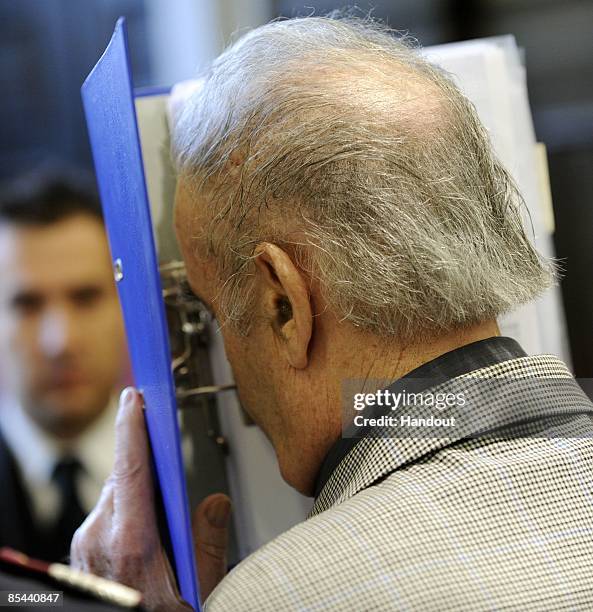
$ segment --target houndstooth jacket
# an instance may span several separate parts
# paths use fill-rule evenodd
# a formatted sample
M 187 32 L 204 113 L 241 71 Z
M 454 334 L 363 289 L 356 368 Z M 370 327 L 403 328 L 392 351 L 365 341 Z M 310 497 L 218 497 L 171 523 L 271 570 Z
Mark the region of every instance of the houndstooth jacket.
M 491 381 L 474 403 L 472 413 L 453 434 L 445 436 L 370 436 L 361 440 L 338 465 L 317 498 L 308 519 L 273 540 L 243 561 L 224 579 L 206 601 L 205 611 L 366 610 L 592 610 L 593 602 L 593 406 L 561 360 L 551 355 L 514 358 L 444 382 L 438 389 L 456 392 L 471 378 Z M 527 383 L 508 393 L 509 377 Z

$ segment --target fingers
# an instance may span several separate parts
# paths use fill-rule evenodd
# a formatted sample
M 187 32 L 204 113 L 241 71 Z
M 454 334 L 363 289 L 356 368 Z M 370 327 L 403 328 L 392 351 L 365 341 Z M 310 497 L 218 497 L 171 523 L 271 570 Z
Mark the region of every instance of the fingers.
M 225 494 L 214 494 L 203 500 L 194 513 L 193 522 L 193 528 L 196 559 L 198 570 L 201 597 L 204 601 L 226 574 L 227 558 L 227 547 L 228 543 L 231 507 L 230 499 Z
M 103 488 L 98 503 L 79 528 L 75 532 L 71 543 L 70 554 L 70 565 L 79 570 L 100 575 L 107 576 L 110 572 L 108 558 L 98 554 L 109 535 L 113 516 L 113 488 L 108 481 Z
M 132 387 L 128 387 L 121 393 L 115 427 L 116 435 L 114 463 L 114 475 L 124 477 L 139 470 L 144 463 L 145 457 L 148 453 L 148 445 L 144 422 L 144 417 L 142 413 L 142 399 L 140 393 Z
M 122 393 L 116 423 L 116 434 L 114 464 L 113 469 L 103 488 L 100 498 L 95 507 L 75 534 L 71 546 L 71 564 L 79 569 L 108 577 L 130 573 L 116 566 L 124 564 L 129 565 L 128 559 L 136 560 L 160 544 L 152 516 L 152 480 L 149 464 L 148 445 L 143 416 L 141 396 L 135 389 L 129 388 Z M 111 552 L 107 555 L 103 552 L 107 550 Z
M 129 387 L 122 392 L 116 422 L 116 432 L 114 466 L 110 479 L 113 485 L 113 500 L 116 515 L 127 516 L 141 516 L 148 511 L 153 511 L 153 483 L 150 462 L 149 447 L 142 406 L 143 402 L 141 394 L 134 388 Z
M 137 589 L 143 593 L 144 605 L 147 610 L 188 611 L 189 607 L 180 598 L 172 571 L 162 548 L 156 522 L 153 500 L 153 488 L 148 441 L 144 420 L 141 395 L 135 389 L 127 389 L 122 393 L 116 424 L 116 437 L 114 467 L 111 475 L 105 483 L 99 502 L 87 519 L 75 534 L 71 548 L 71 563 L 79 569 L 112 579 Z

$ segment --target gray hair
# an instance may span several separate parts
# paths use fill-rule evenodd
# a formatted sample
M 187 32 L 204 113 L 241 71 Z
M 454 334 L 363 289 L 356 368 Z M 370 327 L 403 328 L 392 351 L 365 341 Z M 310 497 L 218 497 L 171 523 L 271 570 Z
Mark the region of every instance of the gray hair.
M 173 151 L 179 173 L 198 190 L 208 190 L 212 205 L 209 221 L 195 247 L 204 254 L 214 256 L 224 285 L 219 296 L 221 311 L 245 335 L 252 324 L 254 248 L 262 240 L 283 246 L 319 286 L 325 301 L 338 317 L 373 333 L 396 336 L 405 343 L 494 318 L 535 297 L 554 281 L 554 264 L 537 253 L 526 234 L 520 217 L 524 201 L 509 174 L 497 158 L 473 105 L 461 94 L 448 75 L 422 58 L 409 40 L 370 20 L 336 19 L 329 16 L 275 21 L 248 33 L 216 59 L 205 76 L 204 86 L 189 99 L 174 126 Z

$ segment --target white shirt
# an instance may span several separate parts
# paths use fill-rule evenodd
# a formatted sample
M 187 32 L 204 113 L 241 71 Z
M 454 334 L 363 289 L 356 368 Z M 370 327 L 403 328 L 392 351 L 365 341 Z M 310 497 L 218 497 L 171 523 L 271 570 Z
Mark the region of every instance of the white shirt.
M 102 414 L 78 437 L 65 443 L 50 436 L 35 424 L 18 403 L 4 403 L 0 408 L 0 428 L 8 446 L 19 468 L 25 489 L 31 501 L 33 514 L 40 523 L 47 525 L 56 520 L 59 511 L 60 495 L 58 487 L 52 480 L 52 473 L 57 462 L 66 454 L 78 459 L 82 466 L 77 477 L 77 487 L 81 505 L 88 513 L 93 508 L 98 499 L 105 480 L 111 472 L 115 448 L 114 431 L 115 419 L 117 411 L 117 402 L 113 400 Z

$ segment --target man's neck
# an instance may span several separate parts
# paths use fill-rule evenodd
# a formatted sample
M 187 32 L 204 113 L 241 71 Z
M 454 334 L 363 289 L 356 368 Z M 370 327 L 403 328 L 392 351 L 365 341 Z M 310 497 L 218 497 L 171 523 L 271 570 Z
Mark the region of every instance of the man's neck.
M 344 382 L 351 381 L 354 385 L 359 384 L 361 388 L 353 389 L 353 392 L 373 392 L 375 388 L 366 389 L 364 385 L 389 384 L 428 362 L 444 354 L 466 345 L 495 336 L 500 336 L 500 331 L 496 322 L 492 320 L 473 326 L 457 330 L 421 344 L 404 346 L 362 333 L 354 328 L 350 328 L 345 334 L 341 334 L 341 339 L 329 349 L 330 362 L 328 386 L 324 395 L 327 399 L 327 410 L 332 412 L 331 418 L 327 419 L 328 431 L 318 431 L 319 444 L 314 455 L 316 459 L 315 474 L 320 469 L 323 459 L 331 448 L 342 436 L 342 396 Z M 313 477 L 307 486 L 300 490 L 312 490 Z
M 435 384 L 439 384 L 462 374 L 508 360 L 527 356 L 525 352 L 515 340 L 501 337 L 498 333 L 481 338 L 475 339 L 444 351 L 439 351 L 436 355 L 392 380 L 388 379 L 383 382 L 392 389 L 397 385 L 413 384 L 415 391 L 422 391 L 424 386 L 429 387 Z M 357 443 L 359 436 L 344 435 L 341 431 L 333 443 L 329 445 L 317 473 L 313 494 L 317 497 L 335 469 Z M 377 390 L 369 388 L 371 392 Z
M 363 370 L 348 368 L 337 374 L 337 378 L 341 380 L 352 379 L 361 374 L 370 379 L 383 379 L 391 381 L 398 379 L 422 365 L 448 352 L 477 341 L 500 335 L 500 331 L 495 320 L 490 320 L 470 327 L 459 329 L 417 344 L 403 345 L 393 342 L 382 342 L 378 345 L 366 344 L 368 348 L 363 354 L 359 362 L 364 364 Z M 365 344 L 358 343 L 351 346 L 365 347 Z

